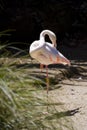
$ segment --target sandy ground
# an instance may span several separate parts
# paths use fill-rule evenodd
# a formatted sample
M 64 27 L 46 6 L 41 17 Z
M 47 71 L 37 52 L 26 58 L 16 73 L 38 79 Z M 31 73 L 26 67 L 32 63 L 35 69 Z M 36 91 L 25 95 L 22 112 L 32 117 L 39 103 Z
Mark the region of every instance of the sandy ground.
M 73 121 L 73 125 L 76 129 L 77 130 L 87 130 L 87 85 L 86 81 L 81 80 L 77 81 L 70 81 L 66 80 L 68 81 L 64 81 L 64 85 L 62 85 L 62 87 L 60 89 L 51 91 L 50 94 L 51 97 L 52 95 L 51 99 L 53 96 L 53 98 L 56 102 L 57 100 L 61 102 L 62 103 L 64 103 L 65 108 L 69 111 L 71 111 L 71 115 L 70 117 Z
M 64 103 L 64 108 L 66 108 L 66 110 L 71 112 L 70 115 L 70 119 L 71 117 L 73 124 L 73 128 L 74 126 L 75 130 L 87 130 L 87 62 L 79 61 L 72 61 L 72 65 L 70 69 L 65 68 L 56 66 L 56 67 L 53 66 L 49 67 L 49 77 L 51 78 L 52 76 L 58 80 L 58 83 L 55 84 L 55 86 L 61 86 L 61 87 L 49 91 L 49 98 L 50 96 L 53 101 L 54 99 L 54 102 L 59 102 Z M 69 73 L 71 73 L 69 79 L 66 74 L 64 75 L 58 73 L 62 72 L 67 72 L 69 70 L 68 74 Z M 36 72 L 40 71 L 40 70 L 36 68 L 32 71 Z M 40 76 L 45 75 L 43 74 L 47 71 L 43 70 L 45 71 L 38 76 Z M 36 75 L 38 75 L 37 73 Z
M 51 95 L 55 97 L 52 97 L 57 100 L 56 98 L 58 98 L 59 101 L 63 103 L 64 103 L 65 108 L 67 108 L 67 110 L 72 111 L 70 118 L 73 120 L 73 126 L 75 126 L 76 130 L 87 130 L 87 70 L 86 66 L 87 68 L 87 63 L 85 62 L 81 62 L 81 61 L 77 63 L 72 66 L 76 66 L 77 70 L 79 67 L 84 68 L 82 72 L 78 72 L 80 73 L 77 75 L 75 74 L 72 78 L 72 75 L 70 79 L 66 79 L 62 80 L 63 81 L 59 84 L 63 87 L 61 87 L 58 89 L 54 90 L 50 92 Z
M 57 65 L 53 65 L 49 66 L 49 70 L 48 68 L 49 73 L 49 77 L 50 79 L 53 78 L 54 82 L 53 84 L 52 82 L 52 88 L 50 88 L 49 93 L 49 97 L 55 102 L 60 102 L 64 104 L 64 109 L 65 107 L 66 111 L 69 111 L 70 113 L 69 117 L 72 119 L 73 125 L 76 129 L 74 130 L 87 130 L 87 64 L 86 60 L 83 61 L 81 60 L 77 61 L 71 61 L 72 63 L 71 67 L 69 68 L 62 66 Z M 27 65 L 29 73 L 30 74 L 34 74 L 34 76 L 39 77 L 41 79 L 45 78 L 46 74 L 46 70 L 44 68 L 43 72 L 40 71 L 38 62 L 37 62 L 34 60 L 29 59 L 21 60 L 18 59 L 19 65 L 18 64 L 19 68 L 21 66 Z M 16 60 L 17 62 L 17 59 L 13 59 Z M 45 92 L 46 94 L 46 91 Z
M 75 129 L 76 130 L 87 130 L 87 44 L 84 44 L 84 46 L 81 45 L 81 48 L 80 46 L 76 48 L 63 48 L 63 46 L 62 45 L 61 49 L 65 55 L 67 49 L 68 56 L 68 58 L 70 54 L 71 60 L 71 67 L 69 68 L 63 66 L 57 65 L 53 65 L 49 66 L 49 79 L 53 78 L 54 82 L 55 83 L 52 83 L 53 88 L 49 88 L 52 90 L 49 90 L 49 97 L 55 102 L 59 102 L 64 103 L 64 108 L 68 111 L 70 112 L 69 117 L 71 118 L 73 125 L 73 126 Z M 38 61 L 37 63 L 36 60 L 33 60 L 29 59 L 29 62 L 27 62 L 29 66 L 28 67 L 29 71 L 35 75 L 41 79 L 45 78 L 46 74 L 46 70 L 44 68 L 43 72 L 40 72 Z M 26 59 L 25 62 L 26 64 Z M 64 52 L 65 50 L 65 54 Z

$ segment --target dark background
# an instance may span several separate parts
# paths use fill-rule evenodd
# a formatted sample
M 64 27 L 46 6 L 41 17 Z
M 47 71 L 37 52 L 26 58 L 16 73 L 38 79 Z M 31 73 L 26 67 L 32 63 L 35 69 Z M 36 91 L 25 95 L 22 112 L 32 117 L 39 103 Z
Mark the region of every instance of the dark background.
M 5 36 L 1 38 L 2 41 L 6 39 L 7 39 L 11 42 L 22 42 L 27 43 L 25 46 L 25 48 L 29 47 L 29 46 L 34 40 L 39 39 L 39 35 L 42 30 L 47 29 L 52 30 L 57 36 L 58 47 L 59 46 L 60 46 L 60 50 L 62 45 L 66 46 L 70 48 L 76 48 L 80 46 L 80 47 L 86 44 L 87 44 L 87 0 L 13 0 L 0 0 L 0 31 L 6 30 L 9 29 L 13 29 L 15 30 L 11 32 L 11 36 L 9 37 L 5 37 Z M 24 48 L 24 45 L 22 45 L 20 46 Z M 17 43 L 16 46 L 18 45 Z

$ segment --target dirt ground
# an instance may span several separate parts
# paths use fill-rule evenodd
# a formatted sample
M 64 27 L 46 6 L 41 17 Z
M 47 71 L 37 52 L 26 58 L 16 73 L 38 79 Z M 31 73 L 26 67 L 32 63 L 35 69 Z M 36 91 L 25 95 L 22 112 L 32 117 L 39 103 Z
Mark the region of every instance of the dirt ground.
M 64 107 L 69 111 L 71 111 L 71 115 L 70 118 L 71 118 L 73 123 L 73 127 L 77 128 L 75 129 L 78 130 L 87 130 L 87 83 L 86 79 L 83 79 L 83 77 L 78 77 L 77 79 L 73 79 L 73 78 L 70 80 L 65 80 L 63 81 L 61 86 L 62 86 L 61 88 L 54 90 L 50 92 L 50 96 L 52 96 L 51 99 L 53 96 L 53 100 L 57 101 L 57 100 L 63 103 L 64 103 Z
M 68 50 L 68 51 L 71 57 L 72 55 L 71 63 L 71 67 L 66 67 L 59 65 L 50 65 L 48 70 L 49 74 L 49 78 L 51 83 L 51 87 L 49 89 L 49 97 L 55 102 L 59 102 L 63 103 L 66 110 L 69 111 L 70 111 L 70 115 L 69 115 L 72 120 L 73 124 L 73 125 L 76 129 L 74 130 L 87 130 L 87 45 L 83 47 L 82 47 L 79 49 L 78 50 L 73 48 L 73 49 Z M 29 74 L 31 74 L 31 73 L 35 76 L 41 79 L 45 78 L 46 74 L 46 70 L 45 69 L 41 72 L 39 68 L 39 63 L 35 60 L 28 58 L 30 59 L 20 60 L 18 59 L 20 65 L 27 65 L 28 67 Z M 17 59 L 16 60 L 17 62 Z M 45 92 L 46 94 L 46 91 Z
M 74 48 L 70 50 L 69 51 L 72 56 L 72 59 L 76 59 L 76 61 L 72 61 L 72 65 L 70 66 L 74 67 L 73 71 L 75 68 L 78 69 L 78 74 L 75 74 L 76 70 L 74 72 L 75 75 L 71 76 L 71 79 L 65 80 L 63 82 L 62 89 L 61 87 L 58 91 L 58 97 L 60 100 L 60 101 L 64 102 L 67 109 L 72 110 L 76 110 L 71 117 L 72 121 L 73 119 L 73 124 L 76 128 L 78 130 L 87 130 L 87 44 L 83 44 L 85 45 L 82 45 L 76 48 Z M 81 69 L 83 70 L 80 70 Z
M 51 85 L 55 88 L 50 88 L 49 93 L 49 97 L 55 102 L 60 102 L 64 104 L 64 109 L 65 107 L 67 111 L 70 111 L 70 115 L 69 115 L 72 120 L 73 124 L 73 127 L 75 127 L 75 130 L 87 130 L 87 62 L 85 61 L 80 61 L 82 60 L 76 61 L 72 60 L 71 63 L 71 67 L 69 68 L 62 66 L 53 65 L 49 66 L 49 76 L 50 80 L 52 77 L 54 80 L 54 85 Z M 36 67 L 38 68 L 34 68 L 33 71 L 36 72 L 36 76 L 38 76 L 38 72 L 40 72 L 40 70 L 38 66 Z M 46 71 L 45 68 L 42 73 L 39 73 L 39 77 L 40 77 L 42 76 L 42 79 L 44 74 L 45 76 Z M 35 61 L 34 64 L 35 66 Z
M 87 47 L 86 43 L 83 47 L 82 45 L 76 48 L 71 48 L 69 49 L 62 46 L 61 45 L 61 49 L 64 55 L 65 55 L 67 49 L 68 51 L 68 58 L 70 55 L 71 59 L 71 67 L 69 68 L 62 66 L 62 67 L 55 65 L 53 65 L 49 66 L 49 78 L 54 77 L 55 80 L 54 84 L 54 86 L 59 89 L 55 89 L 51 91 L 49 91 L 49 97 L 51 97 L 55 102 L 59 101 L 63 103 L 64 103 L 65 108 L 69 111 L 71 111 L 71 115 L 70 118 L 72 119 L 73 125 L 76 129 L 77 130 L 87 130 Z M 46 72 L 44 69 L 44 71 L 41 75 L 41 72 L 39 75 L 40 77 Z M 38 71 L 35 67 L 35 70 L 33 70 L 37 72 L 40 71 L 38 67 Z M 60 86 L 59 88 L 57 87 Z M 65 54 L 64 52 L 65 50 Z M 38 75 L 37 73 L 36 75 Z

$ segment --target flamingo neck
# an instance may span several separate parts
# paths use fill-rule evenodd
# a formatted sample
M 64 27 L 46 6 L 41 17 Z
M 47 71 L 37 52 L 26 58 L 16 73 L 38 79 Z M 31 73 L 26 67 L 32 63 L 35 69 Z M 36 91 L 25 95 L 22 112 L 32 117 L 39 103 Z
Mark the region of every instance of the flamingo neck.
M 56 47 L 56 36 L 52 31 L 48 30 L 45 30 L 41 32 L 40 35 L 40 41 L 46 42 L 45 41 L 45 35 L 48 35 L 54 47 Z
M 45 37 L 44 36 L 40 36 L 40 39 L 41 43 L 45 43 Z

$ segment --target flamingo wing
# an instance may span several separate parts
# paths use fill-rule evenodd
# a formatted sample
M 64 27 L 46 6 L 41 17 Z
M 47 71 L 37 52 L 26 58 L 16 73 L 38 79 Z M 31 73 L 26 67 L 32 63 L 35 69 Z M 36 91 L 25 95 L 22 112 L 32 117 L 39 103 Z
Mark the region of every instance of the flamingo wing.
M 63 65 L 68 64 L 69 64 L 69 60 L 66 58 L 54 47 L 53 46 L 51 43 L 45 42 L 47 43 L 43 44 L 45 45 L 39 48 L 38 47 L 38 51 L 37 49 L 32 53 L 33 57 L 34 58 L 42 64 L 46 65 L 53 64 L 65 64 Z

